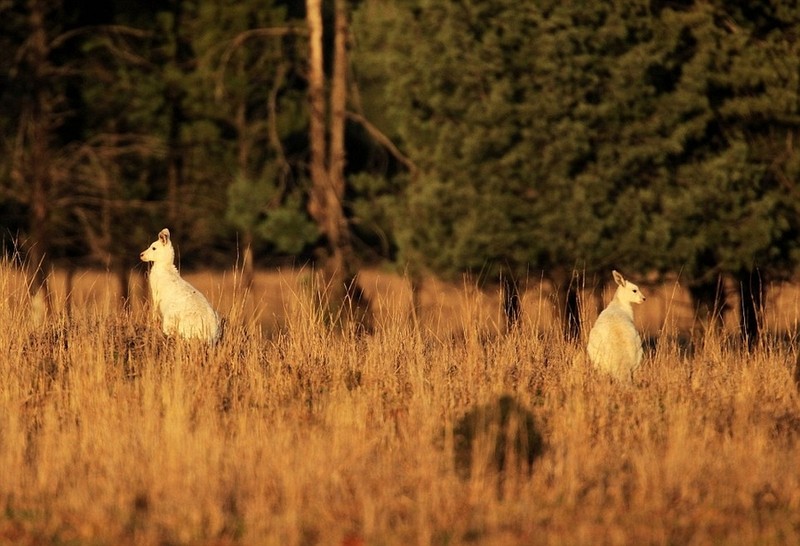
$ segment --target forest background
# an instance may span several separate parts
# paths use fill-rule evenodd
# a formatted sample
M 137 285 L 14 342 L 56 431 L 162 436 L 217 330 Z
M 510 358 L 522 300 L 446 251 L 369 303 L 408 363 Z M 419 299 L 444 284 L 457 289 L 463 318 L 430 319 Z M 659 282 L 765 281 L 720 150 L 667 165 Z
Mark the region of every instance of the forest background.
M 698 307 L 725 310 L 725 285 L 740 293 L 742 330 L 754 340 L 767 284 L 794 278 L 800 258 L 800 163 L 794 137 L 800 126 L 800 14 L 792 1 L 642 1 L 576 2 L 499 0 L 165 1 L 1 0 L 0 39 L 0 207 L 4 252 L 30 268 L 32 295 L 46 294 L 51 268 L 99 267 L 117 273 L 125 294 L 139 251 L 167 225 L 180 245 L 181 267 L 229 268 L 241 260 L 245 269 L 312 262 L 331 275 L 354 275 L 364 265 L 390 266 L 415 278 L 428 273 L 449 281 L 468 273 L 481 284 L 505 279 L 512 295 L 519 279 L 544 277 L 560 290 L 565 333 L 576 334 L 578 312 L 574 289 L 615 267 L 654 282 L 678 275 Z

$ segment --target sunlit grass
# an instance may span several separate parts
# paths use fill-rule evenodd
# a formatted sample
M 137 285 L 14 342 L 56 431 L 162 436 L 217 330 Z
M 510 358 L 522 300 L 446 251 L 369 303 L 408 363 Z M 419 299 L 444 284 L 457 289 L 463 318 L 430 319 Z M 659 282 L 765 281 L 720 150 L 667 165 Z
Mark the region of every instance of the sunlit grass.
M 0 544 L 367 544 L 384 545 L 435 544 L 795 544 L 800 542 L 800 403 L 792 377 L 795 360 L 791 312 L 773 313 L 775 328 L 752 354 L 741 350 L 728 331 L 695 337 L 689 347 L 677 336 L 688 317 L 679 301 L 661 303 L 673 287 L 655 288 L 637 320 L 655 342 L 631 388 L 616 386 L 588 369 L 581 346 L 564 343 L 555 327 L 548 291 L 530 283 L 521 328 L 505 333 L 496 296 L 469 287 L 426 282 L 422 296 L 424 316 L 414 321 L 407 284 L 398 277 L 368 271 L 363 278 L 379 315 L 370 336 L 334 328 L 319 310 L 319 295 L 307 272 L 261 273 L 248 291 L 237 285 L 236 274 L 197 273 L 188 277 L 207 294 L 227 320 L 222 343 L 210 349 L 164 340 L 148 313 L 141 285 L 129 311 L 117 311 L 114 283 L 100 274 L 78 274 L 70 319 L 57 306 L 46 327 L 36 328 L 26 317 L 26 290 L 15 272 L 1 268 L 0 349 Z M 463 477 L 454 462 L 452 431 L 466 412 L 509 393 L 532 411 L 546 445 L 531 474 L 509 474 L 500 487 L 489 472 Z M 673 316 L 666 321 L 652 310 L 671 306 Z

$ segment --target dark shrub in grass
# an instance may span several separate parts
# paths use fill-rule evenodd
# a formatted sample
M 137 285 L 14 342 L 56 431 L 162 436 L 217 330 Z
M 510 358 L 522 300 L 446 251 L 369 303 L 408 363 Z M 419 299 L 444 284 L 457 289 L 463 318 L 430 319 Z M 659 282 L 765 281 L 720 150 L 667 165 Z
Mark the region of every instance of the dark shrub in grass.
M 504 395 L 489 403 L 473 408 L 457 421 L 454 430 L 454 450 L 456 470 L 461 477 L 468 478 L 475 471 L 494 471 L 501 474 L 511 471 L 523 471 L 529 473 L 535 460 L 542 454 L 544 447 L 543 438 L 537 427 L 532 413 L 509 395 Z

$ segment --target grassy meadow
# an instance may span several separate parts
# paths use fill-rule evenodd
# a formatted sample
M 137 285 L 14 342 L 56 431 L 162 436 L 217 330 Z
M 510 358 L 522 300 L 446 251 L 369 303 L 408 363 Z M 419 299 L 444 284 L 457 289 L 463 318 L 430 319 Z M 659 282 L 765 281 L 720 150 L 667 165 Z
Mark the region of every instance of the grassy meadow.
M 197 273 L 186 276 L 210 298 L 226 322 L 223 340 L 211 349 L 164 339 L 149 312 L 140 274 L 131 308 L 119 311 L 115 282 L 104 273 L 80 272 L 73 288 L 71 317 L 63 313 L 63 276 L 55 276 L 55 311 L 44 327 L 30 321 L 24 280 L 6 264 L 0 275 L 0 545 L 356 545 L 786 544 L 800 544 L 800 402 L 794 378 L 799 292 L 792 285 L 771 290 L 763 342 L 753 351 L 742 350 L 732 334 L 733 316 L 721 332 L 708 332 L 692 313 L 679 284 L 652 286 L 633 278 L 646 292 L 649 301 L 634 310 L 649 350 L 631 388 L 615 384 L 590 370 L 581 346 L 564 342 L 554 324 L 553 301 L 546 283 L 531 280 L 525 293 L 523 324 L 509 333 L 503 330 L 497 293 L 427 281 L 421 289 L 422 313 L 412 318 L 411 294 L 405 279 L 378 271 L 366 271 L 362 277 L 375 310 L 374 331 L 367 336 L 336 328 L 318 311 L 321 297 L 306 271 L 260 272 L 251 291 L 243 290 L 236 273 Z M 530 410 L 546 444 L 530 473 L 512 468 L 500 478 L 477 456 L 468 477 L 456 471 L 452 431 L 465 413 L 509 393 Z M 587 287 L 585 331 L 596 317 L 592 287 Z

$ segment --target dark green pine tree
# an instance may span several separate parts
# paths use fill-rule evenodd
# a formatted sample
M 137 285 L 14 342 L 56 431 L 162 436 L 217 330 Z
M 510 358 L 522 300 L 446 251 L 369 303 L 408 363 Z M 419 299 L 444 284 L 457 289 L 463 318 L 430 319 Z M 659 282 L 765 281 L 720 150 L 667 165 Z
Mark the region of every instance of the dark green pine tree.
M 419 170 L 397 205 L 395 231 L 403 258 L 444 275 L 457 275 L 464 271 L 524 274 L 529 268 L 546 270 L 557 284 L 569 286 L 573 268 L 605 275 L 611 266 L 638 272 L 683 270 L 695 297 L 701 300 L 720 275 L 736 276 L 743 290 L 743 326 L 750 340 L 755 339 L 754 318 L 763 296 L 754 273 L 778 277 L 792 273 L 797 262 L 796 157 L 793 146 L 797 124 L 797 14 L 784 1 L 765 4 L 689 2 L 677 4 L 629 1 L 581 4 L 550 2 L 520 5 L 506 1 L 446 3 L 409 0 L 366 3 L 360 13 L 357 65 L 365 81 L 381 91 L 384 108 L 375 118 L 399 141 Z M 573 301 L 568 297 L 560 303 L 567 333 L 575 335 Z
M 559 305 L 567 336 L 576 337 L 579 327 L 574 270 L 600 271 L 636 255 L 639 246 L 628 221 L 646 214 L 640 196 L 646 183 L 634 184 L 619 171 L 609 178 L 605 168 L 597 168 L 599 146 L 617 140 L 623 121 L 614 80 L 617 60 L 649 35 L 641 29 L 649 15 L 645 9 L 628 8 L 628 3 L 574 5 L 554 2 L 527 4 L 499 0 L 492 2 L 435 3 L 422 1 L 365 8 L 356 66 L 383 86 L 386 107 L 382 122 L 391 127 L 419 169 L 419 174 L 406 188 L 395 228 L 403 259 L 449 277 L 465 272 L 521 277 L 531 270 L 544 270 L 561 290 Z
M 222 216 L 225 189 L 220 187 L 220 152 L 208 142 L 220 142 L 212 124 L 205 117 L 206 107 L 193 96 L 200 83 L 192 40 L 196 31 L 197 5 L 191 0 L 172 0 L 160 5 L 120 3 L 110 5 L 110 22 L 96 29 L 87 45 L 85 59 L 92 75 L 80 88 L 88 112 L 85 132 L 87 142 L 101 153 L 86 165 L 85 179 L 105 179 L 113 197 L 129 205 L 115 213 L 116 221 L 112 222 L 110 239 L 129 256 L 163 227 L 170 227 L 186 255 L 195 255 L 185 251 L 208 243 L 214 228 L 206 218 Z M 88 220 L 100 231 L 101 217 L 96 214 Z
M 667 88 L 660 98 L 659 112 L 681 116 L 671 133 L 676 149 L 667 189 L 662 195 L 661 225 L 668 226 L 669 244 L 662 266 L 675 269 L 682 267 L 695 299 L 708 310 L 725 310 L 725 294 L 717 288 L 722 278 L 734 278 L 739 292 L 741 329 L 744 337 L 751 346 L 759 339 L 760 312 L 764 302 L 766 281 L 786 278 L 793 273 L 798 262 L 798 199 L 797 186 L 799 159 L 793 143 L 799 127 L 800 88 L 797 34 L 799 15 L 784 2 L 766 3 L 757 7 L 745 2 L 697 3 L 678 11 L 664 9 L 659 16 L 659 29 L 670 39 L 676 61 L 666 77 Z
M 196 35 L 193 45 L 198 61 L 199 84 L 195 89 L 194 102 L 205 105 L 205 115 L 216 130 L 215 140 L 207 140 L 206 145 L 219 148 L 224 171 L 221 183 L 227 186 L 225 219 L 240 235 L 243 248 L 243 269 L 246 285 L 252 281 L 254 247 L 283 254 L 299 254 L 318 237 L 317 229 L 304 210 L 302 193 L 308 189 L 299 182 L 305 156 L 294 149 L 287 149 L 285 141 L 305 135 L 308 117 L 301 107 L 307 99 L 297 85 L 303 73 L 297 50 L 305 40 L 303 20 L 290 20 L 280 1 L 266 6 L 231 1 L 201 5 L 198 14 Z
M 303 96 L 296 83 L 300 66 L 296 61 L 296 27 L 287 20 L 286 7 L 230 2 L 212 3 L 174 0 L 161 5 L 119 4 L 114 12 L 114 23 L 125 30 L 123 35 L 99 33 L 92 43 L 91 57 L 97 78 L 85 85 L 86 103 L 91 105 L 93 124 L 88 130 L 118 138 L 128 146 L 112 163 L 134 207 L 129 208 L 139 216 L 136 235 L 126 237 L 147 242 L 160 227 L 169 226 L 176 233 L 185 256 L 215 260 L 209 252 L 216 240 L 233 241 L 232 228 L 240 233 L 248 272 L 252 266 L 252 245 L 265 242 L 280 252 L 296 253 L 317 235 L 301 206 L 301 188 L 292 172 L 301 160 L 298 150 L 285 150 L 282 140 L 304 129 Z
M 399 250 L 399 259 L 415 270 L 429 270 L 446 277 L 456 277 L 464 272 L 495 277 L 502 271 L 518 272 L 525 258 L 527 232 L 521 225 L 529 219 L 523 207 L 517 206 L 519 196 L 524 199 L 525 185 L 519 175 L 520 164 L 526 163 L 521 123 L 515 123 L 519 101 L 525 94 L 526 73 L 509 64 L 512 49 L 526 46 L 527 37 L 518 31 L 526 23 L 535 28 L 534 13 L 519 8 L 512 2 L 473 2 L 445 3 L 424 2 L 366 3 L 355 17 L 356 40 L 355 63 L 368 97 L 382 106 L 382 110 L 366 113 L 376 124 L 389 128 L 417 168 L 402 197 L 396 204 L 393 227 Z M 381 97 L 369 96 L 369 89 L 382 88 Z

